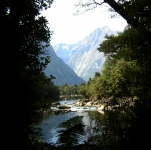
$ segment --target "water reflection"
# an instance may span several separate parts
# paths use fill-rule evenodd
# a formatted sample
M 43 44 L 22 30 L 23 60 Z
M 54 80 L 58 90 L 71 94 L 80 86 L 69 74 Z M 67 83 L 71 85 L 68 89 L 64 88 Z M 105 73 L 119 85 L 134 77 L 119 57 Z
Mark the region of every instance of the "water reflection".
M 58 135 L 58 131 L 61 129 L 57 126 L 61 123 L 67 121 L 67 120 L 76 116 L 76 113 L 74 113 L 70 112 L 72 113 L 67 113 L 55 115 L 51 114 L 46 117 L 42 122 L 40 125 L 40 127 L 42 130 L 43 137 L 42 135 L 41 138 L 44 142 L 55 144 L 57 141 L 58 137 L 57 133 Z
M 58 141 L 57 142 L 57 146 L 66 147 L 70 147 L 80 144 L 85 140 L 82 138 L 85 130 L 84 129 L 85 127 L 82 121 L 82 117 L 78 116 L 76 116 L 72 118 L 60 124 L 59 123 L 59 127 L 62 127 L 62 130 L 59 131 Z
M 40 126 L 40 127 L 42 130 L 43 136 L 41 136 L 41 139 L 45 142 L 50 143 L 56 145 L 60 144 L 58 143 L 66 144 L 66 142 L 69 142 L 69 138 L 70 140 L 70 144 L 75 145 L 78 143 L 79 144 L 81 144 L 87 141 L 90 141 L 91 137 L 92 137 L 99 133 L 95 131 L 97 131 L 96 128 L 100 122 L 99 120 L 100 120 L 102 116 L 103 115 L 96 111 L 89 111 L 87 112 L 71 112 L 55 115 L 51 114 L 46 117 L 42 122 Z M 73 101 L 69 103 L 74 103 Z

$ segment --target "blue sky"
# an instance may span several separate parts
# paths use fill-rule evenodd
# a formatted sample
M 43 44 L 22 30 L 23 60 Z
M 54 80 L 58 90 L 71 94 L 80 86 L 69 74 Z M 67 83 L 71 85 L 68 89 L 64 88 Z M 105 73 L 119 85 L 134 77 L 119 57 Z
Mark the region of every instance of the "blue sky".
M 76 11 L 74 4 L 80 0 L 55 0 L 49 9 L 43 12 L 43 15 L 46 16 L 46 17 L 49 22 L 49 24 L 50 30 L 54 32 L 52 36 L 51 41 L 52 46 L 57 44 L 60 43 L 64 43 L 71 44 L 76 43 L 83 39 L 87 36 L 93 31 L 98 28 L 100 28 L 104 26 L 108 26 L 111 30 L 116 31 L 123 31 L 127 24 L 125 20 L 121 17 L 111 18 L 111 14 L 104 6 L 98 7 L 94 10 L 88 11 L 83 14 L 79 15 L 73 15 Z

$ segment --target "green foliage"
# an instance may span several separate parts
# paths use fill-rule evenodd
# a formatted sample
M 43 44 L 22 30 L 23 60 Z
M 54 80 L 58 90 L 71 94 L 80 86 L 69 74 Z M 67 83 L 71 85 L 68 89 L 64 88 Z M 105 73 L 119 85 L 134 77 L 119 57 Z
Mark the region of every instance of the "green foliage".
M 79 94 L 83 96 L 84 98 L 88 98 L 88 97 L 87 93 L 88 89 L 86 85 L 80 85 L 79 90 Z
M 48 22 L 45 17 L 41 16 L 41 10 L 49 8 L 53 0 L 36 1 L 26 0 L 21 1 L 19 0 L 14 0 L 2 1 L 0 2 L 0 15 L 1 21 L 0 25 L 1 33 L 1 39 L 2 55 L 5 59 L 2 67 L 3 75 L 2 79 L 4 81 L 2 86 L 8 88 L 3 88 L 2 94 L 3 93 L 2 97 L 4 97 L 4 105 L 7 109 L 7 113 L 12 115 L 13 119 L 13 123 L 10 128 L 10 123 L 6 121 L 5 130 L 11 135 L 16 135 L 10 142 L 11 148 L 15 149 L 30 150 L 39 143 L 37 136 L 39 131 L 34 127 L 35 125 L 42 116 L 40 109 L 48 108 L 50 101 L 58 98 L 57 88 L 51 83 L 50 79 L 46 78 L 43 72 L 43 70 L 50 61 L 50 57 L 47 57 L 47 53 L 46 49 L 49 45 L 52 33 L 47 26 Z M 50 94 L 50 90 L 54 92 L 53 94 Z M 46 95 L 45 91 L 46 89 L 48 93 Z M 4 115 L 6 119 L 8 117 Z
M 105 0 L 112 8 L 124 18 L 126 19 L 129 25 L 124 32 L 120 33 L 116 36 L 106 36 L 106 41 L 103 42 L 98 49 L 99 51 L 104 53 L 107 57 L 102 74 L 96 73 L 94 78 L 89 80 L 88 84 L 82 85 L 78 88 L 76 85 L 70 88 L 66 84 L 61 94 L 75 94 L 78 92 L 88 98 L 97 95 L 98 98 L 104 98 L 108 100 L 111 108 L 111 111 L 106 111 L 103 124 L 102 134 L 100 137 L 101 148 L 106 150 L 129 149 L 133 146 L 137 149 L 143 146 L 144 148 L 150 146 L 151 126 L 150 120 L 151 114 L 151 69 L 150 65 L 151 59 L 151 55 L 150 51 L 151 45 L 150 39 L 151 19 L 150 15 L 151 13 L 151 0 L 141 0 L 133 1 L 121 0 L 117 1 L 111 0 Z M 33 127 L 41 117 L 40 109 L 49 108 L 49 100 L 53 100 L 58 99 L 59 92 L 57 87 L 55 87 L 49 79 L 43 74 L 43 70 L 50 60 L 46 53 L 45 49 L 49 44 L 52 33 L 47 26 L 48 22 L 43 16 L 40 16 L 40 11 L 49 8 L 53 0 L 22 0 L 24 1 L 16 0 L 6 1 L 2 0 L 0 3 L 0 16 L 1 20 L 0 24 L 1 36 L 1 54 L 5 61 L 1 62 L 2 66 L 1 69 L 3 73 L 1 79 L 2 95 L 4 104 L 3 105 L 7 110 L 7 114 L 11 114 L 13 121 L 10 128 L 10 122 L 4 121 L 4 128 L 8 135 L 15 135 L 15 138 L 11 139 L 11 148 L 22 150 L 38 149 L 39 143 L 37 136 L 40 131 Z M 63 131 L 60 139 L 63 143 L 65 147 L 77 145 L 78 134 L 83 132 L 81 124 L 77 124 L 73 127 L 71 123 L 63 124 L 64 128 L 69 125 L 69 129 Z M 71 140 L 67 141 L 63 137 L 71 138 Z M 74 132 L 77 129 L 81 129 L 78 133 Z M 10 149 L 6 144 L 5 149 Z M 134 96 L 138 99 L 134 101 Z M 6 118 L 9 116 L 3 116 Z
M 68 84 L 63 85 L 62 87 L 60 86 L 59 88 L 61 96 L 62 95 L 79 95 L 78 89 L 80 88 L 76 85 L 76 84 L 72 86 L 68 86 Z
M 104 53 L 107 58 L 103 69 L 100 77 L 95 77 L 89 81 L 87 85 L 83 88 L 87 89 L 86 94 L 90 97 L 98 92 L 99 92 L 101 100 L 104 100 L 108 106 L 109 105 L 111 110 L 105 111 L 104 119 L 103 123 L 104 127 L 102 136 L 98 137 L 100 139 L 100 143 L 105 143 L 102 145 L 102 149 L 109 150 L 126 149 L 130 149 L 133 147 L 136 149 L 142 147 L 147 148 L 149 145 L 149 138 L 151 134 L 150 124 L 151 108 L 151 94 L 151 68 L 149 62 L 151 62 L 151 58 L 150 49 L 151 45 L 150 40 L 150 16 L 151 8 L 150 10 L 151 3 L 149 0 L 125 1 L 120 1 L 116 2 L 112 0 L 106 0 L 105 2 L 109 4 L 113 9 L 126 19 L 129 25 L 124 31 L 115 35 L 106 36 L 106 40 L 100 44 L 99 51 Z
M 55 85 L 54 84 L 49 78 L 48 81 L 45 83 L 44 88 L 44 99 L 46 99 L 50 101 L 55 101 L 60 99 L 60 94 L 59 87 L 58 87 Z
M 101 73 L 100 75 L 100 72 L 95 72 L 95 76 L 93 77 L 100 77 Z
M 136 87 L 137 81 L 136 82 L 137 76 L 140 71 L 139 67 L 137 65 L 136 61 L 126 61 L 122 59 L 120 60 L 118 60 L 114 66 L 110 71 L 110 76 L 107 81 L 108 91 L 107 90 L 108 95 L 113 95 L 117 97 L 128 96 L 135 96 L 135 89 L 137 89 L 137 85 Z
M 59 125 L 60 128 L 64 128 L 63 129 L 59 131 L 59 135 L 58 136 L 59 138 L 57 144 L 58 142 L 59 146 L 63 147 L 61 148 L 69 149 L 73 146 L 80 144 L 78 143 L 81 137 L 84 132 L 84 126 L 82 122 L 82 118 L 79 116 L 75 116 L 77 117 L 74 117 L 64 122 Z

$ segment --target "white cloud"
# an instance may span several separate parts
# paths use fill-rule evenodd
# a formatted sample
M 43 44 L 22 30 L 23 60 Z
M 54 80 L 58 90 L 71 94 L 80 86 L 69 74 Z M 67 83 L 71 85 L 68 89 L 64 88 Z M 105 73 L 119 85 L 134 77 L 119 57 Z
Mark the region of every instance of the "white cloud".
M 80 1 L 78 0 L 55 0 L 49 9 L 43 12 L 43 15 L 46 16 L 49 21 L 50 30 L 54 32 L 51 39 L 51 44 L 54 45 L 60 43 L 66 43 L 70 44 L 72 43 L 76 43 L 84 38 L 96 29 L 104 26 L 108 26 L 111 30 L 116 31 L 116 30 L 121 31 L 122 31 L 127 24 L 125 20 L 124 19 L 120 17 L 116 18 L 111 18 L 110 16 L 111 14 L 107 11 L 102 11 L 104 10 L 100 7 L 92 11 L 88 11 L 85 13 L 81 15 L 73 15 L 76 10 L 75 6 L 74 8 L 74 3 Z

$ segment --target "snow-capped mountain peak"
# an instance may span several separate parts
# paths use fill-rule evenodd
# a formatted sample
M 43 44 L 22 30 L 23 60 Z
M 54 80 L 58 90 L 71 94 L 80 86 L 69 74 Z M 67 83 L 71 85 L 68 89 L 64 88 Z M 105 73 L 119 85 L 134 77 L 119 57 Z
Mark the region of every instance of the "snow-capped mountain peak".
M 97 49 L 101 43 L 105 40 L 105 35 L 108 34 L 108 35 L 115 34 L 115 32 L 111 31 L 106 25 L 105 27 L 99 28 L 95 30 L 91 33 L 87 37 L 75 44 L 60 44 L 53 46 L 54 49 L 57 55 L 69 66 L 75 71 L 75 73 L 86 81 L 90 80 L 89 79 L 89 78 L 93 78 L 95 74 L 95 72 L 101 72 L 102 67 L 105 60 L 105 58 L 104 54 L 98 51 Z

